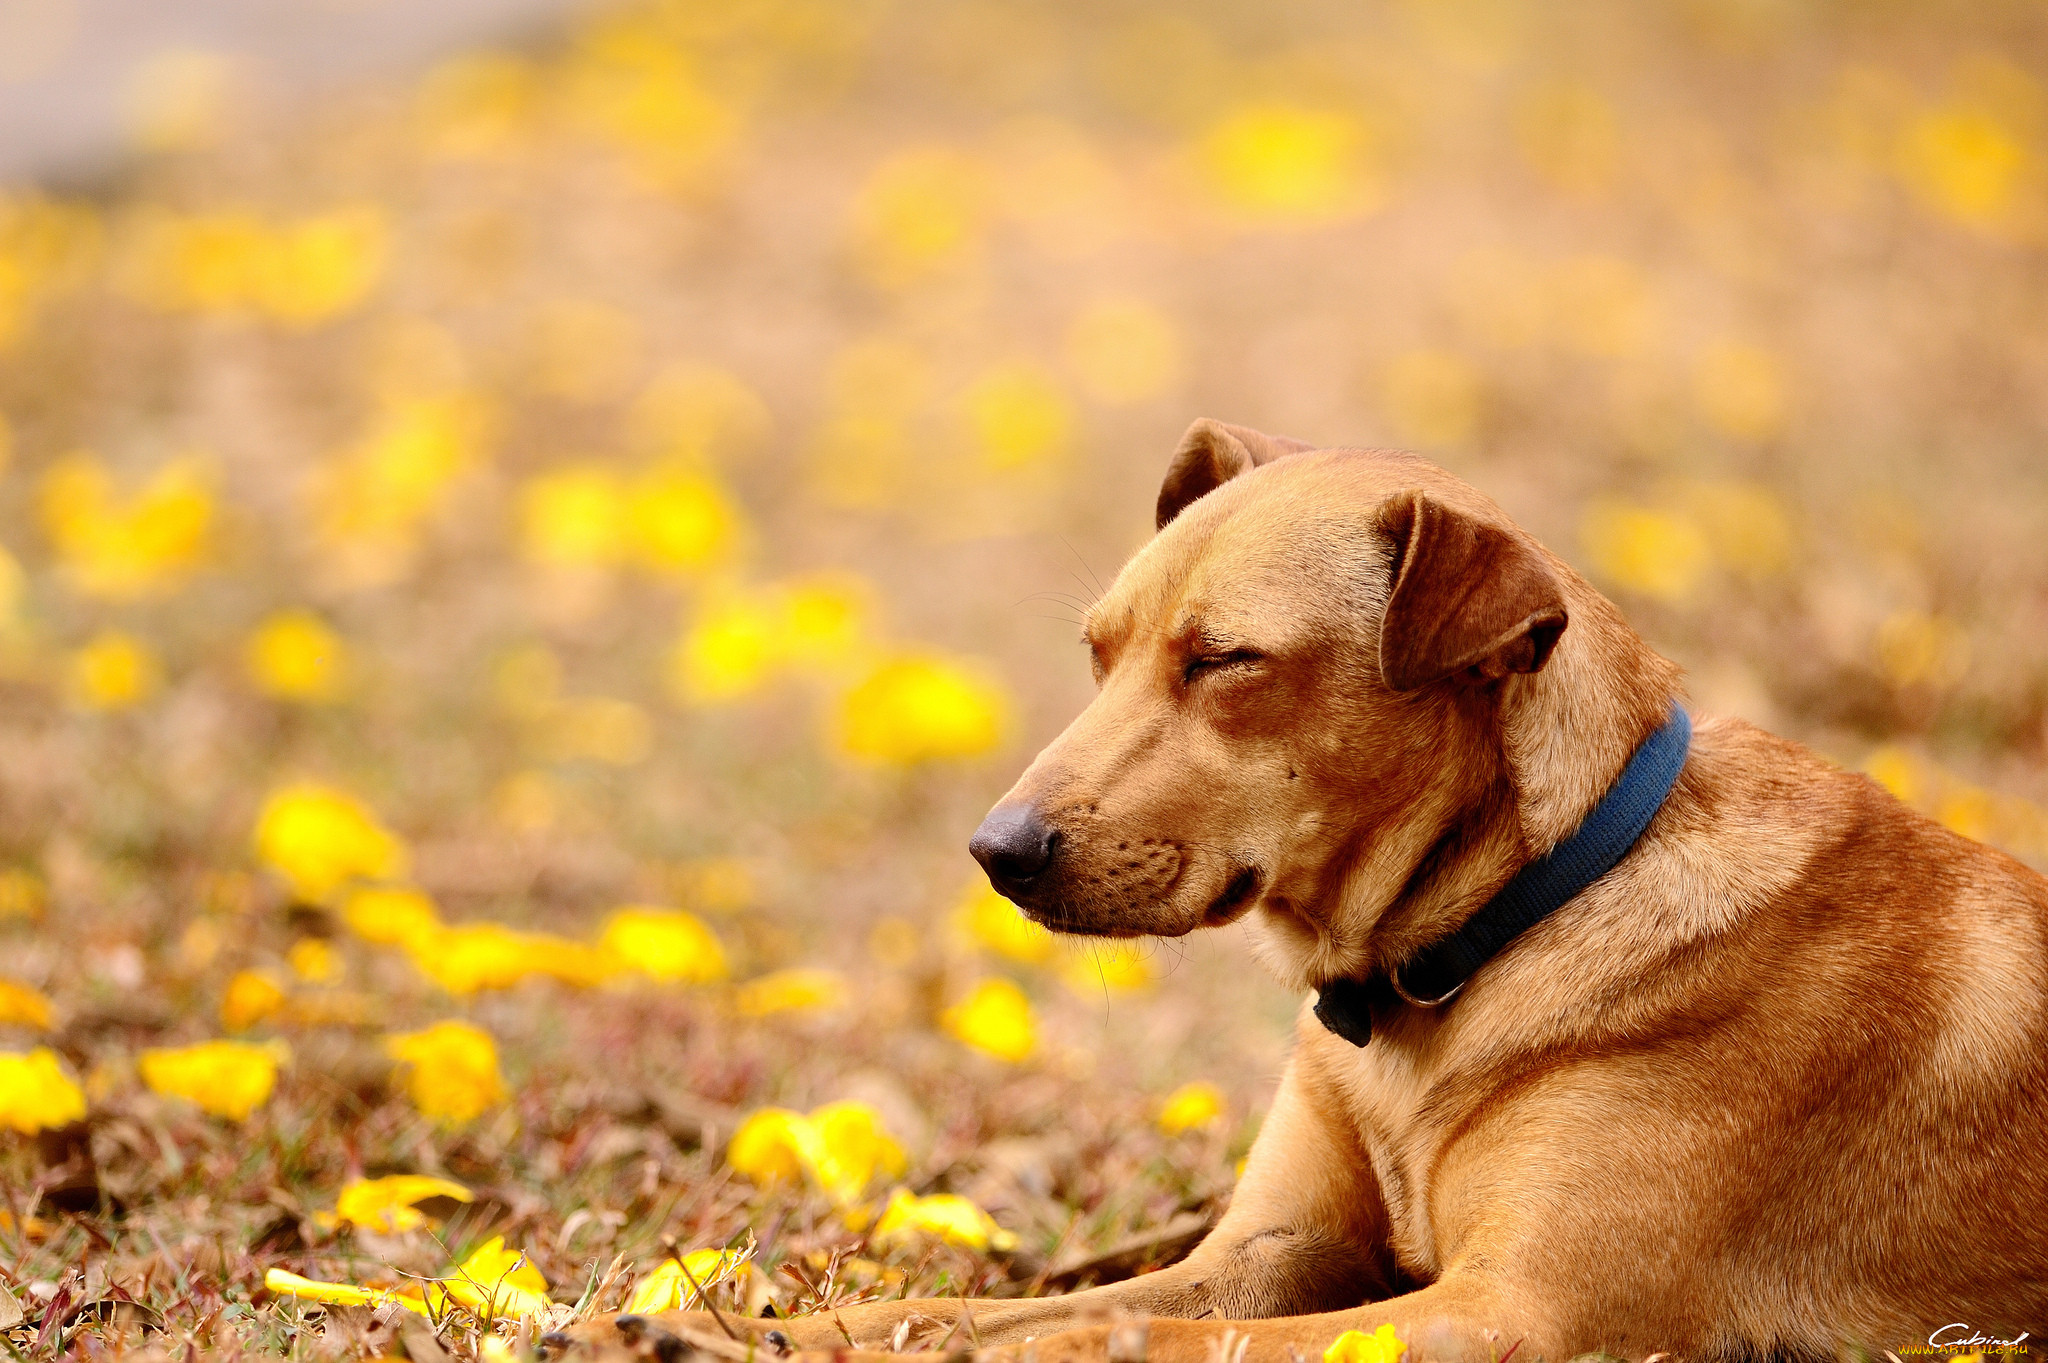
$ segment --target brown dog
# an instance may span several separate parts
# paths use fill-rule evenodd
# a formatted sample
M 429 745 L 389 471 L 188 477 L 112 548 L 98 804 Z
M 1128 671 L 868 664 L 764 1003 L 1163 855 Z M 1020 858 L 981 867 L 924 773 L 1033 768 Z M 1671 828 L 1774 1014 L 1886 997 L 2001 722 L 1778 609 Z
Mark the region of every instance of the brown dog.
M 1129 562 L 1086 623 L 1100 694 L 992 812 L 973 845 L 997 885 L 1049 928 L 1104 936 L 1177 935 L 1243 917 L 1267 966 L 1302 991 L 1370 980 L 1370 1044 L 1335 1036 L 1304 1007 L 1297 1046 L 1226 1217 L 1186 1261 L 1134 1280 L 1058 1299 L 898 1302 L 772 1325 L 803 1348 L 888 1348 L 963 1336 L 1055 1360 L 1314 1359 L 1343 1332 L 1391 1323 L 1418 1360 L 1671 1352 L 1688 1359 L 1803 1357 L 2017 1340 L 2048 1328 L 2048 880 L 1919 816 L 1867 781 L 1736 720 L 1701 720 L 1670 795 L 1621 863 L 1492 956 L 1447 1004 L 1408 1003 L 1384 983 L 1479 912 L 1526 865 L 1574 833 L 1675 704 L 1679 673 L 1628 628 L 1614 606 L 1465 483 L 1406 453 L 1322 450 L 1205 420 L 1184 438 L 1158 499 L 1159 534 Z M 693 1337 L 711 1321 L 680 1314 L 670 1324 Z

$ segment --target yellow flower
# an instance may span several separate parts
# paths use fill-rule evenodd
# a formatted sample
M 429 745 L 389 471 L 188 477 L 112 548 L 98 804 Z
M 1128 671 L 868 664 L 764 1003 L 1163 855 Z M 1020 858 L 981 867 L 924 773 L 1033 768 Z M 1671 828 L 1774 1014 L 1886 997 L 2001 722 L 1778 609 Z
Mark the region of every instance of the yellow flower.
M 1875 749 L 1865 758 L 1862 771 L 1904 803 L 1918 805 L 1925 794 L 1921 763 L 1907 750 L 1896 745 L 1886 744 Z
M 600 938 L 600 948 L 622 959 L 630 968 L 658 981 L 713 982 L 726 978 L 727 966 L 719 939 L 704 922 L 686 911 L 652 906 L 636 905 L 619 908 L 608 917 Z
M 1982 842 L 1991 840 L 1997 810 L 1996 803 L 1991 793 L 1980 788 L 1964 786 L 1950 791 L 1939 803 L 1933 813 L 1944 826 L 1966 838 Z
M 620 966 L 600 951 L 552 934 L 525 932 L 500 923 L 482 920 L 415 934 L 402 943 L 418 969 L 448 992 L 463 997 L 484 989 L 507 989 L 533 976 L 548 976 L 579 985 L 595 984 L 620 972 Z
M 1967 104 L 1930 110 L 1911 121 L 1900 136 L 1896 156 L 1897 171 L 1906 185 L 1927 207 L 1957 222 L 1979 227 L 1998 226 L 2009 216 L 2031 157 L 2023 138 L 1995 114 Z
M 879 1113 L 869 1105 L 852 1101 L 838 1101 L 814 1109 L 807 1118 L 818 1136 L 810 1172 L 823 1190 L 841 1204 L 853 1203 L 878 1176 L 901 1177 L 908 1163 L 902 1147 L 886 1132 Z
M 546 1279 L 523 1253 L 506 1248 L 501 1236 L 488 1240 L 445 1277 L 422 1286 L 372 1288 L 311 1280 L 277 1269 L 268 1270 L 264 1283 L 271 1292 L 330 1304 L 372 1306 L 394 1303 L 420 1314 L 438 1317 L 452 1304 L 459 1304 L 480 1320 L 555 1318 L 558 1308 L 547 1295 Z M 365 1213 L 396 1213 L 399 1229 L 407 1228 L 406 1216 L 418 1216 L 407 1203 L 396 1202 L 377 1189 L 364 1192 Z M 443 1180 L 405 1176 L 376 1183 L 441 1185 L 418 1192 L 411 1200 L 444 1195 L 470 1199 L 466 1189 Z M 336 1214 L 317 1217 L 332 1225 L 348 1218 L 338 1206 Z
M 927 761 L 969 759 L 991 751 L 1003 740 L 1011 709 L 1010 696 L 1001 686 L 966 665 L 934 656 L 907 654 L 883 662 L 841 700 L 838 718 L 838 744 L 850 755 L 878 763 L 907 766 Z
M 290 1057 L 282 1043 L 254 1044 L 229 1041 L 212 1041 L 179 1048 L 145 1049 L 137 1059 L 144 1083 L 154 1092 L 191 1101 L 210 1114 L 240 1123 L 271 1098 L 281 1061 Z
M 126 633 L 111 630 L 103 631 L 71 657 L 70 689 L 76 704 L 88 710 L 111 711 L 129 708 L 147 699 L 161 686 L 161 667 L 153 651 L 145 643 Z
M 41 1046 L 25 1054 L 0 1052 L 0 1124 L 24 1134 L 61 1127 L 85 1118 L 87 1110 L 85 1097 L 78 1085 L 64 1073 L 54 1052 Z
M 749 981 L 739 987 L 735 995 L 735 1010 L 744 1017 L 760 1017 L 786 1012 L 823 1010 L 844 1006 L 850 997 L 846 978 L 837 971 L 809 968 L 797 968 L 773 972 Z
M 474 1201 L 474 1194 L 463 1185 L 444 1178 L 420 1175 L 394 1175 L 372 1179 L 357 1178 L 341 1189 L 333 1213 L 315 1213 L 315 1220 L 329 1229 L 345 1224 L 387 1234 L 406 1232 L 429 1224 L 429 1219 L 415 1204 L 442 1196 L 465 1204 Z
M 339 635 L 317 615 L 308 610 L 295 609 L 276 612 L 262 621 L 247 641 L 246 662 L 250 678 L 261 691 L 279 699 L 323 704 L 338 699 L 343 690 L 347 663 L 345 647 Z
M 1399 1339 L 1391 1323 L 1382 1325 L 1370 1334 L 1355 1330 L 1347 1331 L 1338 1337 L 1324 1353 L 1324 1363 L 1398 1363 L 1407 1349 L 1406 1343 Z
M 683 704 L 702 705 L 732 701 L 757 691 L 785 666 L 833 671 L 859 655 L 863 643 L 870 591 L 865 581 L 845 573 L 796 578 L 762 589 L 722 594 L 703 607 L 670 655 L 667 678 L 671 694 Z
M 382 209 L 372 206 L 360 206 L 300 220 L 271 230 L 251 301 L 262 313 L 297 326 L 310 326 L 346 313 L 362 302 L 381 277 L 388 252 L 389 229 Z
M 680 702 L 692 705 L 715 704 L 739 699 L 761 688 L 773 674 L 780 657 L 779 618 L 771 602 L 749 594 L 706 606 L 698 615 L 671 653 L 667 669 L 668 690 Z
M 324 902 L 351 880 L 388 878 L 404 873 L 409 856 L 403 843 L 380 824 L 369 809 L 344 793 L 310 783 L 300 783 L 273 791 L 261 811 L 254 834 L 258 859 L 282 874 L 297 897 L 308 902 Z
M 1068 453 L 1075 418 L 1072 405 L 1054 378 L 1039 365 L 1022 362 L 995 366 L 981 373 L 963 393 L 962 408 L 984 465 L 994 471 L 1008 471 L 1045 465 Z
M 1704 416 L 1717 429 L 1741 439 L 1759 441 L 1781 434 L 1786 421 L 1787 399 L 1781 362 L 1773 352 L 1758 346 L 1725 341 L 1708 349 L 1696 365 L 1693 378 L 1694 398 Z
M 858 655 L 866 632 L 872 589 L 866 581 L 850 573 L 829 573 L 787 580 L 782 586 L 779 652 L 795 665 L 824 669 L 836 668 Z
M 758 1110 L 741 1123 L 728 1144 L 726 1158 L 730 1167 L 763 1188 L 798 1183 L 817 1158 L 817 1132 L 804 1115 L 789 1109 L 771 1107 Z
M 944 1010 L 940 1019 L 946 1031 L 967 1045 L 1014 1064 L 1028 1058 L 1036 1048 L 1036 1025 L 1029 1002 L 1023 991 L 1013 981 L 997 977 L 980 982 L 963 1001 Z
M 342 911 L 343 920 L 351 930 L 366 941 L 382 945 L 406 946 L 437 931 L 441 927 L 434 901 L 425 892 L 409 887 L 371 887 L 354 890 L 344 901 Z
M 700 179 L 716 163 L 739 129 L 739 116 L 706 88 L 691 52 L 667 38 L 648 21 L 628 13 L 585 29 L 562 77 L 562 102 L 574 120 L 622 150 L 631 166 L 658 187 L 688 185 Z
M 1224 1115 L 1227 1105 L 1222 1091 L 1213 1083 L 1206 1081 L 1193 1081 L 1178 1088 L 1165 1099 L 1157 1118 L 1158 1127 L 1168 1136 L 1178 1135 L 1190 1130 L 1211 1125 Z
M 1106 405 L 1124 406 L 1145 402 L 1164 394 L 1180 377 L 1183 345 L 1177 327 L 1165 313 L 1148 303 L 1131 299 L 1103 299 L 1088 306 L 1072 323 L 1066 335 L 1066 355 L 1087 394 Z
M 265 1273 L 265 1287 L 274 1294 L 333 1305 L 376 1307 L 394 1303 L 420 1315 L 433 1315 L 432 1310 L 417 1287 L 409 1284 L 402 1287 L 375 1288 L 313 1280 L 272 1267 Z
M 247 308 L 262 285 L 270 264 L 272 238 L 268 224 L 255 214 L 235 210 L 185 214 L 158 208 L 139 214 L 129 238 L 124 281 L 130 293 L 145 304 L 164 311 L 233 312 Z
M 509 1317 L 523 1319 L 548 1315 L 555 1304 L 547 1297 L 547 1280 L 523 1252 L 508 1249 L 499 1235 L 478 1248 L 447 1278 L 438 1281 L 449 1296 L 482 1319 Z
M 253 311 L 301 327 L 327 321 L 358 306 L 380 279 L 388 251 L 389 228 L 382 209 L 365 204 L 288 222 L 270 222 L 246 211 L 182 214 L 156 209 L 139 217 L 131 240 L 126 283 L 134 296 L 163 310 L 229 313 Z
M 842 1206 L 857 1201 L 878 1176 L 899 1177 L 907 1166 L 906 1154 L 885 1129 L 878 1113 L 866 1104 L 844 1101 L 822 1105 L 807 1116 L 784 1108 L 762 1108 L 742 1123 L 727 1147 L 727 1163 L 762 1188 L 794 1183 L 807 1177 Z
M 725 488 L 715 479 L 679 466 L 664 465 L 651 470 L 632 485 L 624 509 L 627 546 L 647 570 L 668 575 L 699 576 L 728 564 L 737 554 L 746 528 L 743 516 Z
M 645 1314 L 694 1307 L 699 1300 L 697 1290 L 707 1290 L 717 1282 L 747 1274 L 750 1249 L 720 1250 L 707 1248 L 689 1252 L 679 1261 L 673 1258 L 665 1260 L 633 1289 L 623 1309 L 626 1314 Z
M 445 1020 L 420 1031 L 395 1035 L 386 1040 L 386 1051 L 406 1069 L 407 1088 L 414 1104 L 423 1115 L 450 1124 L 469 1122 L 506 1098 L 506 1088 L 499 1068 L 497 1048 L 492 1036 L 468 1022 Z
M 48 1029 L 53 1025 L 54 1015 L 51 1003 L 45 995 L 29 985 L 0 976 L 0 1026 L 24 1026 L 39 1029 Z
M 1476 432 L 1482 413 L 1484 393 L 1481 377 L 1470 363 L 1453 351 L 1425 348 L 1406 351 L 1389 363 L 1382 380 L 1388 414 L 1399 439 L 1419 447 L 1454 445 L 1468 440 Z
M 1315 224 L 1377 209 L 1385 196 L 1368 129 L 1350 114 L 1278 103 L 1252 103 L 1231 108 L 1204 136 L 1198 152 L 1208 179 L 1227 205 L 1255 219 L 1281 224 Z
M 987 1212 L 965 1197 L 951 1194 L 916 1196 L 901 1188 L 893 1191 L 888 1204 L 874 1230 L 875 1237 L 884 1241 L 913 1239 L 920 1235 L 937 1237 L 947 1242 L 979 1251 L 1007 1251 L 1015 1248 L 1018 1237 L 998 1226 Z
M 1659 600 L 1676 603 L 1688 599 L 1699 586 L 1709 566 L 1709 547 L 1702 530 L 1688 517 L 1605 500 L 1590 507 L 1580 530 L 1595 572 L 1622 587 Z
M 904 285 L 971 260 L 979 254 L 989 212 L 989 190 L 979 166 L 958 152 L 941 146 L 901 151 L 875 168 L 854 205 L 854 231 L 859 251 L 871 278 L 887 286 Z
M 287 953 L 287 961 L 294 973 L 301 979 L 314 984 L 331 983 L 340 977 L 342 966 L 339 956 L 332 944 L 317 937 L 305 937 L 294 943 Z
M 387 403 L 362 443 L 332 460 L 311 483 L 311 506 L 318 538 L 334 559 L 341 576 L 351 585 L 368 586 L 398 580 L 410 567 L 425 519 L 438 510 L 456 480 L 482 462 L 491 425 L 489 407 L 472 394 L 457 393 L 408 397 Z
M 612 471 L 594 463 L 565 466 L 527 480 L 520 492 L 521 540 L 523 552 L 528 561 L 550 568 L 602 568 L 618 562 L 625 549 L 626 497 L 623 481 Z
M 194 456 L 167 463 L 141 488 L 124 497 L 98 458 L 81 451 L 58 460 L 45 472 L 40 485 L 40 516 L 67 576 L 84 594 L 113 599 L 135 599 L 174 591 L 206 556 L 214 515 L 214 501 L 200 460 Z
M 221 1023 L 231 1031 L 245 1031 L 279 1012 L 286 1004 L 288 997 L 285 990 L 268 976 L 256 971 L 246 969 L 236 973 L 229 981 L 223 995 L 220 1011 Z
M 1051 932 L 1026 917 L 1015 905 L 983 881 L 972 888 L 955 915 L 956 921 L 977 944 L 1006 958 L 1026 964 L 1044 964 L 1052 960 L 1058 950 L 1058 942 Z

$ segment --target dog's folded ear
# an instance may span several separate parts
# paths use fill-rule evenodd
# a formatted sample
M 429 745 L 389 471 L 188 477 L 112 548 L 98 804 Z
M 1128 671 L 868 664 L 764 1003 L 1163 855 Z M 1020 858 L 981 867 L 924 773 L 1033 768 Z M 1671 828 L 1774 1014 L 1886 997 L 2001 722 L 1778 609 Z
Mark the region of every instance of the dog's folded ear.
M 1286 455 L 1313 450 L 1313 445 L 1289 437 L 1275 436 L 1208 418 L 1197 419 L 1184 435 L 1174 455 L 1159 494 L 1156 511 L 1156 528 L 1162 529 L 1190 503 L 1241 474 Z
M 1543 666 L 1568 620 L 1561 582 L 1537 549 L 1516 531 L 1478 519 L 1419 492 L 1404 492 L 1390 499 L 1381 512 L 1380 527 L 1393 543 L 1392 587 L 1381 630 L 1379 659 L 1388 688 L 1403 693 L 1454 676 L 1473 682 L 1493 681 L 1514 672 L 1533 673 Z

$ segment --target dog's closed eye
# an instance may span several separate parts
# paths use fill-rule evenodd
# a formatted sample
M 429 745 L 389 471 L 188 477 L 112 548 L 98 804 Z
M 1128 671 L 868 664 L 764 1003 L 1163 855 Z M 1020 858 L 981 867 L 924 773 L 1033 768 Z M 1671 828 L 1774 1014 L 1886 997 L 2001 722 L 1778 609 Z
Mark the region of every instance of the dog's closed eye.
M 1227 652 L 1198 655 L 1189 659 L 1185 666 L 1183 678 L 1184 684 L 1191 684 L 1204 674 L 1228 668 L 1248 666 L 1263 661 L 1263 655 L 1251 649 L 1238 649 Z

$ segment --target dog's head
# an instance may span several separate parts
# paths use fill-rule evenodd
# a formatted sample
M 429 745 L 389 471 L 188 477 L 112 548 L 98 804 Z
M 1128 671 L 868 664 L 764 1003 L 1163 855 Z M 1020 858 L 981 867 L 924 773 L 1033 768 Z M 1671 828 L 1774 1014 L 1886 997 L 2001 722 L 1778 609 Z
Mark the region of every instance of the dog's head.
M 1087 614 L 1085 633 L 1100 691 L 1094 701 L 1034 762 L 978 829 L 970 846 L 997 888 L 1055 931 L 1110 936 L 1177 935 L 1253 913 L 1260 941 L 1281 973 L 1308 984 L 1367 965 L 1388 907 L 1425 880 L 1459 875 L 1460 851 L 1487 843 L 1505 863 L 1523 838 L 1503 731 L 1502 704 L 1547 666 L 1582 597 L 1606 605 L 1481 494 L 1412 454 L 1329 450 L 1204 419 L 1192 426 L 1174 456 L 1158 500 L 1158 531 Z

